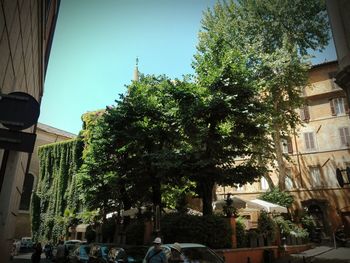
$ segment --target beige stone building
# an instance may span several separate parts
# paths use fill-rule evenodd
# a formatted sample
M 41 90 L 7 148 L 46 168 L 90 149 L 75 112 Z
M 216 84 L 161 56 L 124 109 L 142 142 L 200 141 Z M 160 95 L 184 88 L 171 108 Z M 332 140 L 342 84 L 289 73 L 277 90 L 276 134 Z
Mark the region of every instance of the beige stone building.
M 44 124 L 38 123 L 36 131 L 37 137 L 33 154 L 31 160 L 29 168 L 28 173 L 26 173 L 23 185 L 22 193 L 19 206 L 19 210 L 16 218 L 16 222 L 15 233 L 14 237 L 18 239 L 22 237 L 31 236 L 30 206 L 31 194 L 35 189 L 38 180 L 39 170 L 38 147 L 41 146 L 52 143 L 59 142 L 71 139 L 75 139 L 76 135 L 60 130 Z
M 292 136 L 281 145 L 283 152 L 291 157 L 291 161 L 285 163 L 287 176 L 285 184 L 287 190 L 295 197 L 294 210 L 294 215 L 298 216 L 302 210 L 307 210 L 314 218 L 318 225 L 326 235 L 331 236 L 333 231 L 343 223 L 347 232 L 350 233 L 350 193 L 349 176 L 342 170 L 342 176 L 346 185 L 341 188 L 336 178 L 336 169 L 344 170 L 346 167 L 350 167 L 350 131 L 349 108 L 346 102 L 345 92 L 334 83 L 334 74 L 337 70 L 338 66 L 337 62 L 328 62 L 320 65 L 313 66 L 309 74 L 310 87 L 305 87 L 304 94 L 307 103 L 304 108 L 300 110 L 300 115 L 304 123 L 296 131 L 295 136 Z M 248 200 L 255 198 L 268 189 L 268 184 L 264 178 L 260 182 L 245 185 L 241 187 L 217 187 L 217 198 L 222 198 L 228 193 L 232 193 Z M 276 186 L 277 184 L 277 174 L 270 174 Z
M 32 96 L 40 104 L 43 94 L 45 73 L 47 66 L 54 31 L 59 8 L 60 0 L 53 0 L 49 1 L 39 0 L 0 0 L 0 94 L 8 94 L 12 92 L 24 92 Z M 22 193 L 22 188 L 25 176 L 28 171 L 31 155 L 32 154 L 10 150 L 0 149 L 0 231 L 0 254 L 3 262 L 7 262 L 15 233 L 15 223 L 18 216 L 18 210 Z M 29 133 L 35 133 L 36 124 L 22 131 Z M 6 130 L 7 129 L 0 124 L 0 129 Z
M 347 0 L 326 0 L 327 10 L 331 27 L 333 37 L 337 55 L 337 59 L 339 63 L 335 76 L 335 80 L 342 89 L 346 92 L 347 96 L 348 103 L 350 104 L 350 15 L 349 17 L 350 9 L 350 2 Z

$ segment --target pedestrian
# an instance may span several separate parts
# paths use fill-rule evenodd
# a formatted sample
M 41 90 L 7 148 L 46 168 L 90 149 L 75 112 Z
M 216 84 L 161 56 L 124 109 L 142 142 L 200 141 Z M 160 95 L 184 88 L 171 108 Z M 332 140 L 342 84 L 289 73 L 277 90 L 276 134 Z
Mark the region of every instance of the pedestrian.
M 52 257 L 52 246 L 50 242 L 48 242 L 44 247 L 44 249 L 45 255 L 47 259 L 51 259 Z
M 60 239 L 59 244 L 57 247 L 56 258 L 56 262 L 59 263 L 64 263 L 66 260 L 66 254 L 67 256 L 66 248 L 63 241 L 61 240 Z
M 153 247 L 146 255 L 146 263 L 167 263 L 167 258 L 161 246 L 162 243 L 161 238 L 157 237 L 153 242 Z
M 172 246 L 171 244 L 171 252 L 170 257 L 168 261 L 170 262 L 168 263 L 176 263 L 183 262 L 185 261 L 183 255 L 181 253 L 181 245 L 179 243 L 175 242 Z
M 39 241 L 38 243 L 34 245 L 34 252 L 32 253 L 31 260 L 32 258 L 32 263 L 39 263 L 41 258 L 42 248 L 41 244 Z

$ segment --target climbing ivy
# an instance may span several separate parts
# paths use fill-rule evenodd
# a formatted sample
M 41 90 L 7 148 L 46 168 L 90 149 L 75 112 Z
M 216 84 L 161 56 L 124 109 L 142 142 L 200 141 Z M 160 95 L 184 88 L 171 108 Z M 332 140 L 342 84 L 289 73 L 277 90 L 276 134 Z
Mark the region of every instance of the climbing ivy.
M 77 172 L 81 164 L 82 146 L 81 140 L 76 139 L 66 141 L 47 145 L 39 147 L 38 151 L 40 167 L 38 184 L 32 199 L 32 227 L 33 237 L 37 240 L 49 240 L 56 241 L 66 234 L 70 221 L 66 220 L 62 220 L 65 210 L 76 211 L 80 210 L 79 196 L 80 190 L 76 182 L 76 178 Z

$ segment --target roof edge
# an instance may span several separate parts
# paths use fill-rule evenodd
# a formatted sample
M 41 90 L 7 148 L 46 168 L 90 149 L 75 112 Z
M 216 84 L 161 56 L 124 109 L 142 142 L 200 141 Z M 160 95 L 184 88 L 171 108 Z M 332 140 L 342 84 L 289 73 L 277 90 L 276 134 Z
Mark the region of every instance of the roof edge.
M 37 128 L 49 133 L 51 133 L 62 136 L 67 137 L 72 139 L 77 137 L 77 135 L 60 129 L 50 126 L 46 124 L 40 123 L 38 121 Z

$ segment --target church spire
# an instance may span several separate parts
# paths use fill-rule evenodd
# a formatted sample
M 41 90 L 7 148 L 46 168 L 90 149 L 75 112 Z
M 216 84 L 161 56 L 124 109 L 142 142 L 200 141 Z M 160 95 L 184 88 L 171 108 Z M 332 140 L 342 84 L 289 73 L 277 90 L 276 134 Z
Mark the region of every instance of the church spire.
M 139 60 L 137 56 L 136 58 L 136 65 L 134 71 L 134 81 L 138 82 L 139 81 L 139 77 L 138 64 Z

